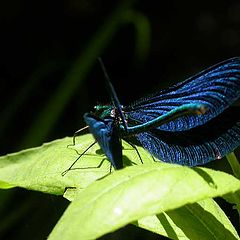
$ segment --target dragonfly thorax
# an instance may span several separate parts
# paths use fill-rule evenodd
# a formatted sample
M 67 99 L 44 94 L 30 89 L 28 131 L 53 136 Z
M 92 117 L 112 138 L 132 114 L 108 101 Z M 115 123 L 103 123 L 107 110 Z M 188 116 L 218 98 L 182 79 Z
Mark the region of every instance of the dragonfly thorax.
M 120 116 L 119 115 L 118 111 L 114 106 L 110 105 L 97 105 L 94 107 L 95 111 L 94 114 L 101 118 L 101 119 L 108 118 L 112 118 L 117 120 L 120 125 L 122 122 L 122 120 Z M 126 118 L 127 118 L 126 114 L 125 117 Z M 121 107 L 123 107 L 122 105 Z

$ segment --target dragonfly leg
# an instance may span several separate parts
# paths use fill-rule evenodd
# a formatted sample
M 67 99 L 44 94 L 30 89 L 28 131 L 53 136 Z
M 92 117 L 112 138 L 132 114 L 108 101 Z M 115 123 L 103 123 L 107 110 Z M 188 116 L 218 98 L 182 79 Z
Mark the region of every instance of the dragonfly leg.
M 83 150 L 85 151 L 81 153 L 76 160 L 72 163 L 68 169 L 63 172 L 62 171 L 62 176 L 64 176 L 68 171 L 72 170 L 72 168 L 79 159 L 90 149 L 93 145 L 97 143 L 95 140 L 91 145 L 86 148 L 88 149 Z

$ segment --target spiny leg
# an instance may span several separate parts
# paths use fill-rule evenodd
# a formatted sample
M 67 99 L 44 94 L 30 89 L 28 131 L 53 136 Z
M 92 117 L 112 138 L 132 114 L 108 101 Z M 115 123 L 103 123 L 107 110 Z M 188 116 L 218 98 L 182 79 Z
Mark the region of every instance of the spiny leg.
M 71 146 L 75 146 L 76 142 L 75 140 L 77 136 L 79 136 L 82 131 L 84 131 L 84 130 L 89 128 L 89 126 L 86 126 L 76 131 L 73 136 L 73 140 L 72 144 L 67 145 L 67 148 Z M 74 149 L 78 155 L 82 155 L 75 149 Z
M 143 161 L 139 152 L 136 146 L 136 145 L 133 144 L 129 142 L 127 143 L 132 146 L 136 151 L 141 162 L 143 165 Z M 154 162 L 158 162 L 152 154 L 151 155 L 151 156 Z
M 97 181 L 102 179 L 106 177 L 111 174 L 112 170 L 112 164 L 110 164 L 110 168 L 109 173 L 108 173 L 105 175 L 95 180 Z M 103 163 L 106 159 L 103 159 L 97 167 L 88 167 L 85 169 L 99 168 L 101 167 Z M 75 189 L 78 187 L 65 187 L 64 193 L 69 189 Z M 86 168 L 72 168 L 69 170 L 75 170 L 84 169 Z M 65 174 L 63 175 L 67 174 L 65 173 L 67 170 L 63 172 L 62 175 Z
M 63 172 L 62 171 L 62 176 L 63 176 L 69 171 L 70 171 L 77 161 L 90 149 L 93 145 L 97 143 L 97 141 L 95 141 L 89 146 L 88 147 L 88 148 L 83 151 L 85 152 L 82 152 L 76 160 L 72 163 L 68 169 Z
M 90 128 L 88 127 L 90 126 L 86 126 L 76 131 L 73 136 L 73 145 L 75 145 L 75 139 L 79 134 L 80 136 L 80 133 L 86 129 Z

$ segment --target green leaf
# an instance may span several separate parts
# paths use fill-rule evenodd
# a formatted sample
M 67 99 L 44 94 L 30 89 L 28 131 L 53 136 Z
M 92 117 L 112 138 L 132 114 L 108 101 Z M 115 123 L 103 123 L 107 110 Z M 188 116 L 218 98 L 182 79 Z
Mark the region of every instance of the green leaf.
M 96 144 L 91 148 L 87 152 L 76 164 L 74 167 L 79 169 L 69 171 L 64 177 L 60 174 L 68 168 L 76 159 L 79 156 L 74 149 L 81 153 L 91 144 L 95 141 L 90 133 L 77 138 L 77 145 L 74 147 L 66 147 L 70 144 L 72 144 L 72 138 L 65 138 L 41 145 L 42 146 L 25 150 L 15 153 L 0 157 L 0 188 L 7 188 L 16 186 L 58 195 L 62 195 L 66 188 L 76 188 L 83 189 L 96 180 L 108 174 L 110 170 L 110 163 L 107 161 L 105 156 L 99 148 L 98 144 Z M 124 161 L 126 165 L 132 165 L 132 161 L 138 164 L 140 161 L 135 150 L 128 144 L 125 142 L 123 143 L 124 149 Z M 151 156 L 145 152 L 142 148 L 138 148 L 142 156 L 146 162 L 151 162 L 152 160 Z M 98 166 L 102 163 L 100 168 Z
M 229 194 L 225 196 L 223 196 L 225 200 L 229 202 L 230 203 L 234 204 L 234 207 L 233 208 L 237 210 L 239 215 L 239 224 L 240 222 L 240 190 L 234 193 L 230 194 Z
M 75 150 L 81 153 L 94 141 L 91 135 L 87 134 L 77 138 L 77 145 L 73 147 L 66 147 L 72 143 L 72 138 L 66 138 L 45 144 L 40 147 L 26 150 L 0 157 L 0 188 L 7 188 L 17 186 L 54 194 L 62 194 L 69 199 L 77 198 L 70 207 L 51 236 L 59 236 L 59 231 L 68 229 L 74 234 L 82 239 L 89 238 L 95 238 L 139 219 L 138 225 L 142 227 L 174 239 L 174 234 L 168 229 L 173 229 L 177 237 L 194 239 L 194 234 L 198 234 L 197 225 L 210 226 L 202 232 L 201 238 L 207 237 L 211 235 L 221 240 L 224 233 L 229 239 L 233 239 L 237 236 L 232 226 L 226 224 L 226 216 L 219 220 L 218 214 L 210 209 L 208 205 L 203 206 L 196 202 L 202 199 L 231 193 L 231 200 L 235 191 L 240 189 L 238 181 L 230 175 L 201 168 L 190 168 L 158 162 L 154 164 L 152 158 L 146 151 L 139 147 L 138 149 L 145 165 L 140 164 L 140 160 L 136 151 L 127 143 L 123 141 L 124 166 L 139 164 L 139 166 L 133 166 L 109 175 L 110 164 L 96 143 L 76 164 L 73 171 L 69 171 L 63 178 L 61 173 L 69 167 L 79 155 Z M 166 219 L 170 222 L 163 232 L 159 230 L 164 226 L 158 224 L 160 219 Z M 192 224 L 190 229 L 180 225 L 183 214 L 185 223 Z M 82 233 L 76 225 L 84 223 L 86 226 Z M 72 211 L 76 212 L 79 217 L 72 217 Z M 215 229 L 221 229 L 217 235 Z M 159 214 L 155 217 L 145 217 Z M 99 220 L 106 219 L 106 223 Z M 105 176 L 108 177 L 95 181 Z M 94 209 L 94 215 L 90 212 Z M 212 220 L 209 224 L 207 219 Z
M 129 167 L 115 172 L 105 178 L 93 183 L 85 189 L 78 192 L 74 200 L 69 206 L 49 237 L 50 240 L 59 239 L 94 239 L 144 217 L 162 213 L 168 211 L 209 198 L 220 196 L 240 190 L 240 181 L 231 175 L 218 171 L 202 168 L 190 168 L 172 164 L 155 163 Z M 223 239 L 222 235 L 232 237 L 228 239 L 236 239 L 236 233 L 225 228 L 223 223 L 220 232 L 209 228 L 209 233 L 214 237 L 211 239 Z M 194 211 L 188 207 L 188 212 Z M 202 209 L 198 210 L 200 216 Z M 228 234 L 222 233 L 227 230 Z
M 231 154 L 230 152 L 227 156 L 226 154 L 226 157 L 231 167 L 235 177 L 239 179 L 240 179 L 240 162 L 239 164 L 238 160 L 235 155 L 233 151 Z
M 167 237 L 172 239 L 191 240 L 199 239 L 203 240 L 216 239 L 238 239 L 238 235 L 228 218 L 222 210 L 213 199 L 207 199 L 193 204 L 189 204 L 166 213 L 162 213 L 158 215 L 146 217 L 139 220 L 135 225 Z
M 7 189 L 15 187 L 14 186 L 2 181 L 0 181 L 0 188 L 3 189 Z

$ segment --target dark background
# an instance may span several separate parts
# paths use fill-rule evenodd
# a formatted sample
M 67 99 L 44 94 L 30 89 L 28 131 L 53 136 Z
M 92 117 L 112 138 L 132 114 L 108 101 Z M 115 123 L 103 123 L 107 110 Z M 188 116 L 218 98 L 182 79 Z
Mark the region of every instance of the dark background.
M 83 113 L 92 110 L 94 105 L 101 103 L 108 103 L 109 99 L 104 84 L 103 74 L 96 60 L 98 56 L 102 57 L 122 104 L 126 105 L 140 97 L 182 80 L 211 65 L 231 57 L 240 56 L 240 4 L 239 0 L 225 1 L 214 0 L 210 1 L 176 1 L 106 1 L 92 0 L 44 1 L 10 0 L 0 2 L 0 117 L 1 155 L 28 147 L 37 146 L 44 142 L 72 135 L 74 131 L 84 126 L 82 118 Z M 68 203 L 62 198 L 18 189 L 0 192 L 0 239 L 45 239 Z M 115 11 L 123 8 L 126 18 L 131 15 L 131 20 L 116 24 L 113 34 L 105 38 L 105 45 L 97 51 L 93 50 L 98 45 L 93 43 L 99 35 L 99 31 L 106 29 L 105 25 L 118 20 Z M 139 232 L 134 227 L 130 227 L 108 236 L 108 239 L 121 239 L 121 235 L 129 234 L 129 239 L 139 239 Z M 152 234 L 145 232 L 140 232 L 142 239 L 156 238 Z M 70 78 L 77 79 L 74 85 L 66 84 Z M 68 98 L 63 97 L 68 88 L 70 93 Z M 57 93 L 60 98 L 51 104 Z M 141 34 L 136 36 L 137 25 Z M 59 91 L 64 84 L 65 91 Z M 124 8 L 125 3 L 130 6 Z M 55 113 L 56 108 L 60 110 Z

